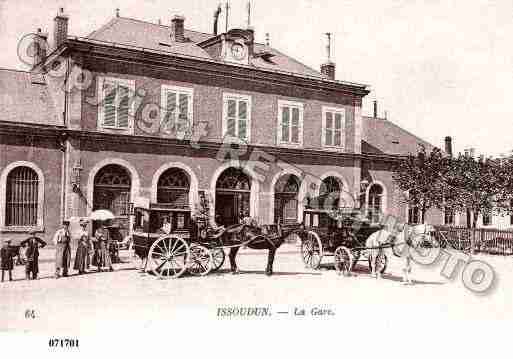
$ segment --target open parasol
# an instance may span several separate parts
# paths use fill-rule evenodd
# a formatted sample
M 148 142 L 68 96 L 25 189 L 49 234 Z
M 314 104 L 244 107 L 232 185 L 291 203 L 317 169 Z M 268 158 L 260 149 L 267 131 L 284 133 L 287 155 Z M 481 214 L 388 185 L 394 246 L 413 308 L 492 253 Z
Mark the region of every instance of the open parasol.
M 101 209 L 102 210 L 97 210 L 92 212 L 89 218 L 93 221 L 105 221 L 115 219 L 115 218 L 114 214 L 110 211 L 109 210 Z

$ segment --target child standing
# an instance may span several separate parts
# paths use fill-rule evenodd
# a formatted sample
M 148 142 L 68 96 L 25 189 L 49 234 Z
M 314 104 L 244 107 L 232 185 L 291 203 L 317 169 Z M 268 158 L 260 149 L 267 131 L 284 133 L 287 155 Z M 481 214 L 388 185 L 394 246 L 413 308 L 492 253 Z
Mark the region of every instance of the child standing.
M 4 274 L 7 270 L 9 274 L 9 281 L 12 281 L 12 271 L 14 267 L 14 262 L 13 257 L 15 253 L 14 247 L 10 244 L 12 240 L 8 239 L 4 241 L 4 242 L 0 250 L 1 266 L 2 272 L 1 277 L 1 281 L 4 282 Z

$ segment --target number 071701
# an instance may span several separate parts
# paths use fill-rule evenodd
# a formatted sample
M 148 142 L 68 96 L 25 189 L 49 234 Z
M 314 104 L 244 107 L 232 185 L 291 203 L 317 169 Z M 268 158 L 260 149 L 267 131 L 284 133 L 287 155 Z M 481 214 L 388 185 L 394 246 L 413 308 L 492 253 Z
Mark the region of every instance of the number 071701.
M 77 339 L 72 339 L 66 338 L 68 339 L 58 338 L 53 338 L 49 339 L 49 347 L 54 348 L 78 348 L 79 346 L 79 340 Z

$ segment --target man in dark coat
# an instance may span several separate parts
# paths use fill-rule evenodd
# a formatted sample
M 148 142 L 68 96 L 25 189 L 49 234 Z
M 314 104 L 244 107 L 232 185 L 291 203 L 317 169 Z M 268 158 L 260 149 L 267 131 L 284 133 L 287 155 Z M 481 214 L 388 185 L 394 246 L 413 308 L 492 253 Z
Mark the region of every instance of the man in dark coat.
M 45 247 L 47 243 L 40 238 L 36 236 L 37 231 L 30 231 L 30 237 L 20 243 L 20 247 L 27 247 L 25 253 L 27 261 L 25 271 L 27 280 L 33 279 L 37 279 L 39 270 L 38 262 L 39 258 L 39 248 Z
M 16 251 L 14 247 L 10 245 L 11 241 L 10 239 L 5 239 L 2 246 L 0 250 L 1 267 L 2 271 L 1 277 L 1 281 L 4 282 L 4 272 L 8 270 L 9 276 L 9 281 L 12 281 L 12 271 L 14 267 L 14 262 L 13 258 L 16 254 Z
M 62 228 L 56 232 L 53 240 L 56 247 L 56 261 L 55 266 L 56 270 L 55 277 L 59 279 L 62 270 L 62 275 L 67 278 L 68 274 L 68 270 L 70 266 L 71 256 L 71 243 L 70 245 L 71 238 L 69 228 L 69 220 L 65 220 L 63 223 Z

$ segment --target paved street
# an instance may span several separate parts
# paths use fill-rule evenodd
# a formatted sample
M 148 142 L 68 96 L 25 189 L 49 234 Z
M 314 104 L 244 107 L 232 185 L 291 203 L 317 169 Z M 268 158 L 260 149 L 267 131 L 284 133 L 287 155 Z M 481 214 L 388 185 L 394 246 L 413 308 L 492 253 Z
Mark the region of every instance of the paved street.
M 294 308 L 304 309 L 308 317 L 314 308 L 331 310 L 327 317 L 343 321 L 348 314 L 360 312 L 379 321 L 406 319 L 413 314 L 419 319 L 437 316 L 444 320 L 461 319 L 513 319 L 513 294 L 511 289 L 513 262 L 511 257 L 481 257 L 495 268 L 498 278 L 496 289 L 487 295 L 478 296 L 465 289 L 459 278 L 449 282 L 440 275 L 441 263 L 428 268 L 416 265 L 413 270 L 414 286 L 404 286 L 399 283 L 400 262 L 393 257 L 385 279 L 375 280 L 362 270 L 356 277 L 344 278 L 329 269 L 314 271 L 303 268 L 297 246 L 287 244 L 278 251 L 275 262 L 275 275 L 269 279 L 263 272 L 266 261 L 265 252 L 245 250 L 238 257 L 241 275 L 228 274 L 226 264 L 222 271 L 201 278 L 185 277 L 175 280 L 159 280 L 148 274 L 143 274 L 135 269 L 136 261 L 130 262 L 123 252 L 125 263 L 117 265 L 115 272 L 94 273 L 55 280 L 51 276 L 53 272 L 53 263 L 43 260 L 40 281 L 19 280 L 23 275 L 23 266 L 16 267 L 16 281 L 0 284 L 0 330 L 46 331 L 50 326 L 55 331 L 78 332 L 93 330 L 142 327 L 147 328 L 158 327 L 170 320 L 193 316 L 202 319 L 221 320 L 217 316 L 217 307 L 248 306 L 270 307 L 271 319 L 282 318 L 294 319 Z M 34 310 L 35 319 L 25 319 L 25 310 Z M 50 259 L 53 253 L 45 249 L 42 258 Z M 268 320 L 268 318 L 254 318 L 251 320 Z

